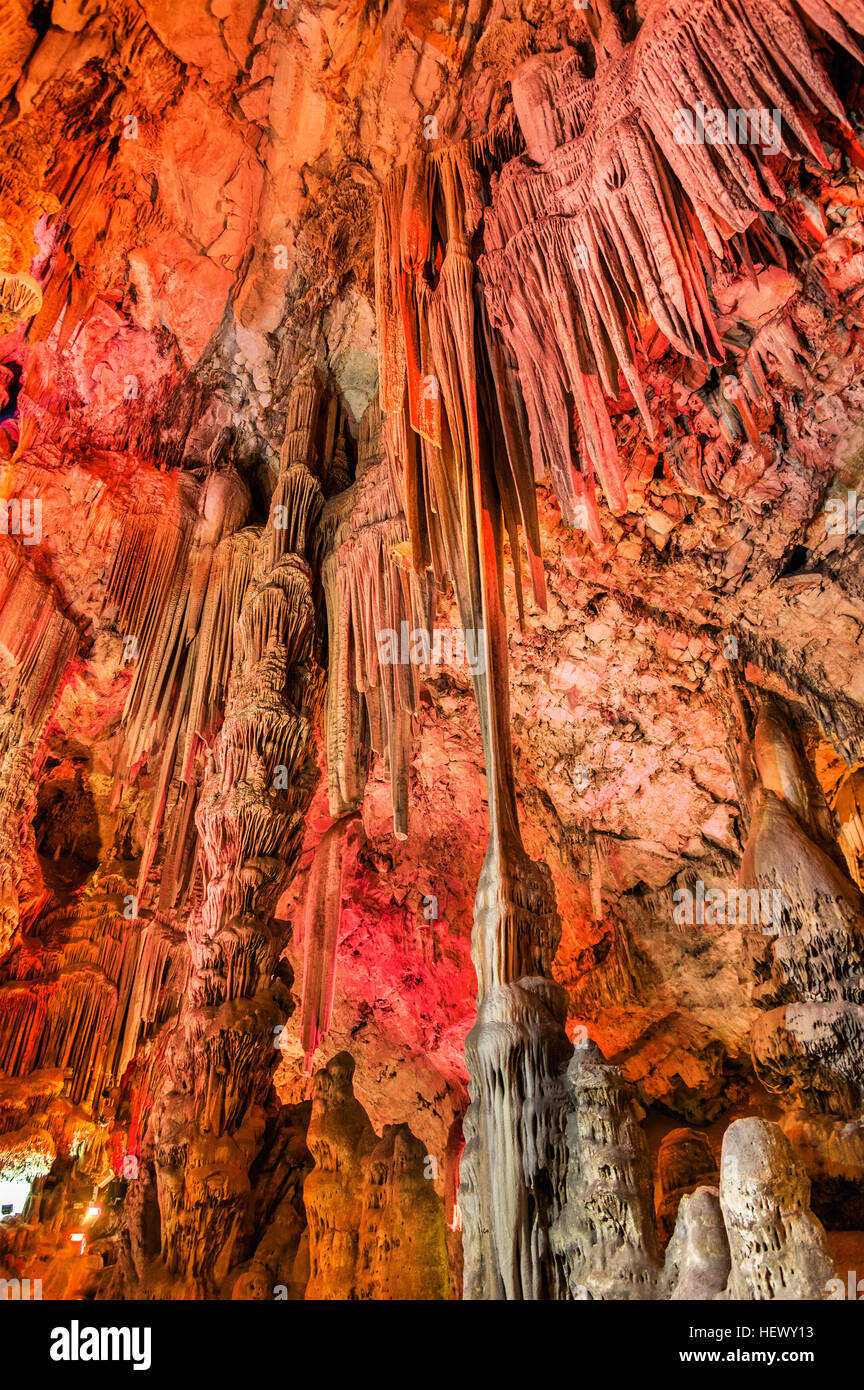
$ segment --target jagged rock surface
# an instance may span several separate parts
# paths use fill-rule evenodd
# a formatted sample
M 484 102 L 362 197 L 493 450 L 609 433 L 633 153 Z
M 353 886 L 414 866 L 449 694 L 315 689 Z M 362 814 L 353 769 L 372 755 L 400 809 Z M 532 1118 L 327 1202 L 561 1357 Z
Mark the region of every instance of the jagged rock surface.
M 271 5 L 8 2 L 0 25 L 0 648 L 0 1170 L 32 1184 L 24 1213 L 0 1222 L 0 1263 L 44 1277 L 46 1297 L 301 1297 L 328 1284 L 327 1256 L 312 1275 L 312 1216 L 326 1248 L 328 1183 L 306 1200 L 310 1052 L 349 1051 L 383 1182 L 352 1168 L 353 1276 L 333 1246 L 333 1284 L 364 1297 L 436 1297 L 459 1292 L 463 1236 L 468 1297 L 566 1297 L 580 1266 L 596 1296 L 723 1296 L 725 1226 L 708 1188 L 684 1198 L 661 1278 L 635 1117 L 711 1128 L 712 1142 L 739 1114 L 776 1115 L 812 1179 L 814 1211 L 837 1233 L 860 1232 L 860 765 L 864 755 L 863 572 L 857 509 L 864 453 L 861 0 L 654 0 L 648 5 L 412 0 L 378 9 L 349 0 Z M 817 1235 L 773 1130 L 759 1137 L 746 1199 L 725 1193 L 739 1231 L 736 1296 L 779 1296 L 783 1269 L 746 1270 L 746 1242 L 777 1241 L 774 1182 L 783 1189 L 782 1264 L 794 1289 L 818 1288 Z M 432 637 L 439 622 L 484 638 L 485 666 L 379 659 L 379 634 L 404 622 Z M 727 907 L 747 882 L 788 895 L 778 935 L 678 910 L 711 894 Z M 599 1206 L 584 1231 L 567 1190 L 604 1192 L 599 1155 L 611 1143 L 626 1179 L 606 1195 L 630 1233 L 630 1269 L 616 1266 Z M 698 106 L 758 123 L 759 139 L 675 139 Z M 588 1033 L 600 1045 L 578 1135 L 564 1069 Z M 326 497 L 318 549 L 291 530 Z M 312 363 L 321 400 L 313 425 L 300 405 Z M 795 757 L 758 712 L 770 695 Z M 420 1218 L 407 1242 L 396 1227 L 408 1202 Z

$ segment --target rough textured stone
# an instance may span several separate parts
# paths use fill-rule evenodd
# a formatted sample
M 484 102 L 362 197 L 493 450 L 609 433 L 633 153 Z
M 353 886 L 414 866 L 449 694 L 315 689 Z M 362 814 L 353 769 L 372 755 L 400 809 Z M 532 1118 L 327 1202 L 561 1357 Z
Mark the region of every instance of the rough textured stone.
M 48 1298 L 458 1298 L 477 1298 L 818 1297 L 825 1253 L 806 1200 L 845 1250 L 861 1231 L 862 837 L 858 804 L 864 749 L 864 562 L 858 518 L 864 447 L 864 256 L 860 0 L 591 0 L 263 4 L 8 0 L 0 17 L 0 1154 L 0 1174 L 31 1184 L 24 1211 L 0 1221 L 0 1273 L 30 1265 Z M 684 1122 L 725 1150 L 718 1198 L 704 1143 L 667 1136 L 651 1172 L 649 1143 Z M 381 632 L 420 632 L 421 659 L 382 660 Z M 442 632 L 483 640 L 481 663 L 433 647 Z M 729 124 L 734 138 L 702 139 L 696 113 Z

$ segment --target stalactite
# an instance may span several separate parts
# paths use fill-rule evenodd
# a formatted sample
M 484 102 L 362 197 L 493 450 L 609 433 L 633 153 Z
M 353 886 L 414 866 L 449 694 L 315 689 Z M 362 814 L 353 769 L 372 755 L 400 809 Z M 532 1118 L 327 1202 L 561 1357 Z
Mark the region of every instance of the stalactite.
M 348 832 L 358 824 L 353 817 L 338 821 L 326 831 L 315 853 L 307 882 L 303 931 L 303 976 L 301 1038 L 307 1074 L 311 1074 L 313 1057 L 329 1027 L 334 999 L 343 890 L 348 862 Z
M 14 706 L 17 718 L 28 730 L 41 732 L 57 692 L 58 682 L 78 642 L 78 628 L 64 613 L 58 599 L 47 582 L 41 579 L 8 543 L 4 546 L 0 571 L 0 644 L 9 654 L 15 665 L 15 679 L 5 696 L 9 706 Z
M 47 898 L 39 883 L 27 883 L 22 852 L 22 830 L 35 802 L 34 764 L 44 729 L 56 700 L 63 676 L 79 644 L 79 628 L 64 612 L 52 585 L 38 576 L 16 546 L 6 541 L 0 554 L 0 647 L 14 663 L 14 672 L 3 693 L 3 706 L 0 710 L 0 959 L 11 946 L 23 916 L 31 920 Z M 30 898 L 26 905 L 21 894 Z
M 305 814 L 315 785 L 310 737 L 321 694 L 321 677 L 313 655 L 314 621 L 311 594 L 321 499 L 319 484 L 310 470 L 318 396 L 314 382 L 303 380 L 293 386 L 278 481 L 271 500 L 269 520 L 256 539 L 252 581 L 244 594 L 234 636 L 235 655 L 224 722 L 215 742 L 196 811 L 204 886 L 202 903 L 191 912 L 186 928 L 192 964 L 189 990 L 176 1037 L 166 1053 L 168 1081 L 154 1106 L 151 1122 L 162 1225 L 162 1258 L 170 1276 L 206 1288 L 219 1287 L 236 1259 L 249 1197 L 249 1167 L 261 1137 L 260 1107 L 278 1057 L 271 1038 L 292 1005 L 278 965 L 285 929 L 273 916 L 278 898 L 300 858 Z
M 234 632 L 244 595 L 253 575 L 254 537 L 240 530 L 248 514 L 250 495 L 231 458 L 232 431 L 222 430 L 209 450 L 206 478 L 197 495 L 188 496 L 170 479 L 166 486 L 167 499 L 127 516 L 108 584 L 108 603 L 115 607 L 124 643 L 133 638 L 136 664 L 124 714 L 125 736 L 117 758 L 118 769 L 135 771 L 155 747 L 160 751 L 160 773 L 151 822 L 141 861 L 138 892 L 143 897 L 159 839 L 171 777 L 176 774 L 181 784 L 174 812 L 171 838 L 176 846 L 159 897 L 164 906 L 174 906 L 184 869 L 183 852 L 194 805 L 193 757 L 211 743 L 224 702 L 233 655 Z M 118 778 L 114 803 L 122 795 L 122 780 Z M 169 497 L 175 505 L 166 512 L 164 503 Z
M 405 839 L 408 825 L 408 776 L 411 745 L 410 726 L 420 707 L 417 663 L 401 659 L 395 663 L 380 660 L 382 634 L 394 633 L 404 646 L 404 633 L 429 632 L 431 585 L 425 576 L 402 567 L 400 552 L 410 537 L 393 484 L 390 456 L 384 457 L 380 411 L 374 402 L 363 416 L 356 482 L 325 505 L 322 520 L 324 555 L 322 571 L 328 615 L 329 667 L 325 723 L 330 812 L 337 817 L 360 806 L 365 784 L 369 748 L 388 760 L 391 779 L 395 835 Z
M 154 922 L 137 921 L 128 916 L 132 885 L 118 866 L 110 864 L 94 875 L 79 898 L 42 913 L 20 945 L 9 953 L 0 969 L 0 1065 L 23 1094 L 30 1098 L 30 1127 L 50 1132 L 58 1151 L 73 1161 L 76 1181 L 101 1180 L 112 1167 L 123 1177 L 125 1157 L 138 1153 L 135 1106 L 126 1079 L 138 1055 L 139 1084 L 145 1082 L 143 1054 L 149 1039 L 177 1009 L 185 982 L 185 960 L 180 958 L 176 936 Z M 0 1086 L 0 1129 L 5 1127 L 12 1102 Z
M 593 485 L 598 478 L 612 513 L 626 510 L 623 473 L 604 395 L 618 399 L 620 373 L 652 433 L 634 347 L 649 316 L 679 352 L 711 365 L 726 359 L 709 296 L 710 278 L 730 239 L 777 205 L 783 190 L 765 153 L 772 131 L 750 149 L 676 140 L 675 119 L 701 99 L 720 108 L 762 109 L 761 78 L 778 117 L 778 152 L 826 162 L 809 117 L 818 100 L 841 122 L 846 118 L 787 0 L 769 0 L 749 10 L 702 0 L 684 10 L 673 0 L 652 10 L 633 43 L 626 44 L 608 7 L 595 37 L 596 74 L 592 77 L 576 51 L 530 58 L 513 78 L 513 102 L 527 151 L 491 178 L 491 206 L 482 209 L 483 194 L 467 144 L 426 157 L 419 151 L 387 181 L 376 231 L 376 296 L 382 405 L 396 456 L 390 472 L 400 488 L 416 570 L 444 555 L 466 630 L 482 628 L 488 653 L 486 674 L 475 680 L 489 787 L 490 844 L 477 895 L 473 951 L 479 986 L 478 1022 L 467 1043 L 473 1086 L 463 1164 L 468 1296 L 542 1297 L 557 1283 L 554 1265 L 535 1257 L 555 1216 L 556 1194 L 538 1192 L 539 1172 L 559 1164 L 564 1105 L 558 1073 L 565 1054 L 562 1003 L 548 977 L 559 931 L 548 878 L 523 853 L 518 829 L 508 728 L 501 558 L 504 532 L 509 536 L 522 615 L 518 528 L 523 528 L 537 600 L 543 599 L 530 450 L 537 476 L 547 467 L 566 521 L 585 526 L 596 543 L 603 538 Z M 497 1100 L 513 1089 L 519 1110 L 534 1089 L 544 1131 L 527 1142 L 513 1113 L 496 1117 Z M 497 1174 L 485 1167 L 506 1126 L 515 1150 Z M 516 1023 L 528 1085 L 512 1070 L 505 1038 Z M 707 42 L 723 59 L 723 88 L 697 60 Z M 482 217 L 483 253 L 475 270 L 472 245 Z M 581 471 L 571 463 L 574 404 Z
M 706 363 L 723 363 L 725 356 L 707 289 L 731 239 L 777 208 L 784 192 L 767 151 L 827 164 L 811 120 L 819 103 L 845 126 L 844 114 L 791 3 L 769 0 L 750 5 L 704 0 L 672 0 L 652 8 L 631 45 L 598 46 L 596 71 L 591 76 L 581 56 L 572 50 L 529 58 L 512 78 L 514 107 L 526 141 L 526 155 L 503 166 L 484 218 L 484 255 L 479 262 L 491 317 L 518 361 L 536 472 L 548 471 L 566 521 L 585 526 L 596 543 L 602 535 L 594 492 L 597 477 L 613 514 L 626 509 L 622 469 L 604 395 L 617 401 L 621 375 L 652 433 L 653 427 L 634 351 L 648 315 L 678 352 Z M 700 113 L 757 121 L 758 131 L 741 140 L 704 123 Z M 855 52 L 842 20 L 814 5 L 810 17 Z M 570 415 L 575 403 L 580 447 L 580 472 L 573 469 Z
M 755 686 L 781 691 L 827 729 L 851 766 L 861 752 L 860 671 L 840 690 L 860 608 L 856 552 L 819 512 L 829 477 L 858 486 L 862 147 L 826 72 L 860 108 L 864 0 L 586 0 L 586 5 L 429 4 L 336 6 L 322 30 L 315 14 L 289 34 L 268 7 L 201 6 L 192 21 L 159 1 L 11 3 L 0 17 L 0 330 L 15 334 L 0 370 L 0 503 L 33 484 L 51 509 L 42 550 L 0 544 L 0 1171 L 34 1182 L 26 1221 L 0 1222 L 0 1271 L 11 1249 L 58 1262 L 46 1289 L 69 1298 L 439 1299 L 458 1289 L 462 1229 L 468 1299 L 823 1299 L 831 1269 L 820 1219 L 842 1231 L 862 1215 L 864 936 L 858 784 L 818 741 L 807 747 L 835 790 L 845 875 L 831 818 L 780 704 L 762 709 L 749 747 Z M 472 953 L 479 988 L 462 1151 L 465 944 L 457 923 L 483 799 L 460 680 L 428 679 L 412 644 L 451 593 L 480 662 L 473 670 L 490 828 L 475 904 Z M 342 985 L 359 1064 L 342 1052 L 314 1077 L 314 1100 L 279 1107 L 277 1087 L 305 1096 L 308 1083 L 274 1045 L 295 1005 L 280 907 L 302 851 L 321 832 L 316 735 L 324 697 L 322 599 L 329 629 L 325 740 L 331 825 L 314 851 L 303 910 L 300 1044 L 310 1071 Z M 740 892 L 758 920 L 742 933 L 754 977 L 751 1002 L 734 933 L 664 932 L 673 868 L 726 874 L 746 833 Z M 740 1057 L 750 1030 L 754 1071 L 784 1113 L 781 1127 L 748 1118 L 727 1128 L 718 1177 L 708 1137 L 694 1129 L 666 1135 L 652 1180 L 638 1094 L 693 1121 L 769 1107 Z M 127 1181 L 120 1224 L 70 1276 L 69 1222 L 93 1189 Z M 343 877 L 363 808 L 369 837 L 348 955 L 339 958 Z M 571 758 L 603 720 L 593 798 L 570 799 Z M 382 845 L 380 787 L 366 784 L 373 753 L 389 773 L 395 849 Z M 725 715 L 740 807 L 736 808 L 712 722 L 733 688 L 738 717 Z M 568 998 L 622 1065 L 566 1037 Z M 522 844 L 523 805 L 567 906 L 563 935 L 551 874 Z M 546 604 L 540 528 L 549 543 L 551 611 L 542 631 L 526 632 L 526 611 Z M 375 345 L 369 318 L 370 211 L 389 162 L 375 233 Z M 332 374 L 324 393 L 299 364 L 307 344 Z M 511 715 L 507 615 L 519 619 Z M 288 413 L 275 488 L 266 455 Z M 781 599 L 774 637 L 764 591 Z M 830 654 L 808 639 L 824 618 Z M 606 712 L 620 696 L 633 726 Z
M 535 497 L 525 442 L 524 420 L 511 362 L 485 312 L 469 248 L 481 214 L 479 183 L 465 146 L 427 162 L 419 154 L 407 173 L 396 172 L 385 190 L 376 243 L 382 406 L 390 416 L 386 436 L 396 445 L 390 471 L 401 490 L 415 569 L 443 561 L 452 580 L 464 630 L 483 642 L 484 668 L 473 673 L 489 787 L 490 841 L 477 894 L 472 952 L 479 983 L 478 1021 L 467 1042 L 472 1102 L 466 1117 L 461 1204 L 466 1238 L 465 1297 L 540 1298 L 558 1290 L 560 1277 L 549 1255 L 548 1230 L 555 1214 L 556 1188 L 548 1175 L 560 1160 L 565 1100 L 560 1072 L 569 1049 L 562 1026 L 567 1006 L 563 992 L 549 977 L 560 929 L 548 872 L 528 859 L 519 834 L 509 733 L 502 556 L 504 534 L 510 541 L 519 609 L 522 614 L 520 528 L 526 546 L 535 599 L 545 601 Z M 443 253 L 434 287 L 430 286 L 433 223 L 442 229 Z M 500 1180 L 493 1169 L 507 1152 Z
M 816 840 L 814 822 L 792 739 L 768 704 L 760 712 L 754 743 L 756 762 L 761 780 L 739 877 L 743 889 L 770 899 L 767 921 L 759 910 L 750 928 L 756 974 L 755 999 L 765 1011 L 754 1024 L 750 1038 L 755 1067 L 766 1085 L 811 1110 L 846 1117 L 859 1113 L 862 1102 L 861 1058 L 864 1042 L 864 902 L 858 889 Z
M 0 1136 L 0 1161 L 6 1181 L 24 1181 L 30 1184 L 49 1173 L 56 1157 L 56 1149 L 48 1133 L 29 1124 L 19 1130 L 3 1132 Z

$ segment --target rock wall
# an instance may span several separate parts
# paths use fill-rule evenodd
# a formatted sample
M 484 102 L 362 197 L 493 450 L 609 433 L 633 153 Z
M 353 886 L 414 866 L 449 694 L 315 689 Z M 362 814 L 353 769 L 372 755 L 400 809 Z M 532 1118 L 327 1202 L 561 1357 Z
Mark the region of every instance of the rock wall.
M 0 1180 L 15 1196 L 0 1215 L 0 1268 L 28 1272 L 60 1298 L 357 1299 L 818 1299 L 861 1232 L 864 696 L 861 511 L 864 441 L 863 9 L 860 0 L 491 0 L 238 4 L 9 0 L 0 25 Z

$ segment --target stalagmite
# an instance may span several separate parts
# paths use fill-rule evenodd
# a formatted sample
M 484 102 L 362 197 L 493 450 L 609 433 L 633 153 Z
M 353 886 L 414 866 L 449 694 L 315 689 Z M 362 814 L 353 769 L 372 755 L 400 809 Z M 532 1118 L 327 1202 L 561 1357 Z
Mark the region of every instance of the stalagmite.
M 524 854 L 519 836 L 507 723 L 500 539 L 508 531 L 522 612 L 516 524 L 523 522 L 538 599 L 539 548 L 534 545 L 534 505 L 516 507 L 525 498 L 526 416 L 536 476 L 547 466 L 566 520 L 602 539 L 593 481 L 598 477 L 612 513 L 626 509 L 623 473 L 603 393 L 618 399 L 620 371 L 651 433 L 653 428 L 635 359 L 634 338 L 647 314 L 679 352 L 710 365 L 722 363 L 725 353 L 706 291 L 711 253 L 722 259 L 725 242 L 774 207 L 783 190 L 766 158 L 766 147 L 826 161 L 803 109 L 819 98 L 839 120 L 844 116 L 798 20 L 781 0 L 725 15 L 713 0 L 701 0 L 685 23 L 673 4 L 655 10 L 632 44 L 624 45 L 617 19 L 607 5 L 595 41 L 597 72 L 593 78 L 573 51 L 529 60 L 513 80 L 514 105 L 528 153 L 492 176 L 492 204 L 483 215 L 483 253 L 476 278 L 469 247 L 481 217 L 482 188 L 464 144 L 427 159 L 418 151 L 386 188 L 376 234 L 376 280 L 383 409 L 401 423 L 401 477 L 415 566 L 427 563 L 438 527 L 466 629 L 482 625 L 489 655 L 485 677 L 475 681 L 489 786 L 490 844 L 476 899 L 474 953 L 479 985 L 478 1022 L 466 1045 L 473 1082 L 464 1160 L 467 1296 L 544 1297 L 558 1280 L 548 1265 L 541 1278 L 529 1250 L 544 1249 L 557 1198 L 538 1188 L 539 1170 L 559 1167 L 563 1116 L 560 1087 L 562 1006 L 548 977 L 558 938 L 549 883 Z M 690 58 L 706 40 L 729 56 L 729 95 L 750 108 L 757 72 L 768 71 L 775 123 L 749 153 L 723 145 L 677 151 L 676 116 L 701 94 L 689 80 Z M 494 1179 L 483 1167 L 499 1139 L 495 1097 L 515 1086 L 519 1107 L 526 1094 L 503 1041 L 515 1026 L 545 1132 L 528 1143 L 508 1116 L 510 1153 Z M 582 471 L 577 475 L 571 461 L 570 402 L 575 402 Z M 442 228 L 439 260 L 432 264 L 433 226 Z M 653 84 L 657 57 L 665 88 Z M 705 188 L 719 209 L 709 214 Z M 773 34 L 783 34 L 782 58 Z
M 316 1074 L 314 1101 L 307 1142 L 316 1164 L 305 1183 L 304 1195 L 309 1219 L 310 1277 L 306 1299 L 347 1300 L 434 1300 L 449 1297 L 449 1279 L 443 1205 L 435 1190 L 423 1146 L 406 1125 L 388 1125 L 379 1140 L 353 1091 L 354 1061 L 348 1053 L 340 1053 Z
M 724 1298 L 731 1267 L 729 1246 L 717 1188 L 701 1185 L 691 1193 L 682 1195 L 672 1236 L 666 1252 L 663 1281 L 664 1294 L 673 1301 L 711 1301 Z
M 314 1100 L 307 1141 L 316 1166 L 306 1179 L 304 1197 L 309 1222 L 310 1276 L 306 1291 L 307 1299 L 347 1300 L 351 1297 L 355 1282 L 362 1203 L 362 1160 L 374 1147 L 377 1139 L 364 1110 L 353 1094 L 354 1061 L 348 1054 L 340 1053 L 316 1074 Z
M 248 1264 L 239 1270 L 231 1291 L 231 1298 L 253 1301 L 302 1301 L 308 1279 L 308 1231 L 302 1191 L 313 1161 L 306 1144 L 311 1108 L 309 1101 L 299 1105 L 282 1107 L 270 1121 L 250 1175 L 254 1194 L 253 1224 L 258 1238 Z
M 202 844 L 203 901 L 191 914 L 186 928 L 192 964 L 189 992 L 174 1049 L 167 1054 L 169 1079 L 154 1108 L 152 1125 L 163 1232 L 162 1257 L 170 1274 L 205 1288 L 220 1285 L 235 1258 L 249 1199 L 249 1167 L 260 1137 L 259 1109 L 278 1056 L 271 1039 L 292 1005 L 277 963 L 285 928 L 273 918 L 276 902 L 300 855 L 304 815 L 314 786 L 310 740 L 321 684 L 313 652 L 312 570 L 322 495 L 311 468 L 318 391 L 311 379 L 294 385 L 269 520 L 256 539 L 252 579 L 240 607 L 235 638 L 237 653 L 228 690 L 226 714 L 202 789 L 195 818 Z
M 724 1136 L 720 1175 L 720 1203 L 729 1240 L 732 1265 L 727 1297 L 746 1301 L 770 1299 L 827 1299 L 829 1281 L 834 1274 L 822 1227 L 809 1209 L 809 1180 L 778 1126 L 753 1117 L 735 1121 Z
M 553 1229 L 553 1244 L 563 1260 L 570 1296 L 576 1300 L 655 1299 L 662 1266 L 655 1225 L 650 1166 L 646 1139 L 634 1112 L 632 1097 L 617 1068 L 606 1063 L 598 1048 L 591 1043 L 575 1049 L 566 1075 L 574 1109 L 567 1120 L 566 1201 Z
M 443 1204 L 436 1194 L 423 1145 L 406 1125 L 385 1126 L 384 1134 L 364 1160 L 364 1178 L 357 1278 L 358 1298 L 396 1300 L 442 1300 L 448 1298 L 450 1285 Z
M 756 972 L 756 999 L 765 1011 L 752 1027 L 751 1045 L 758 1074 L 768 1086 L 802 1105 L 805 1093 L 810 1110 L 848 1117 L 859 1113 L 862 1103 L 862 1049 L 864 1045 L 864 903 L 859 890 L 815 839 L 816 824 L 792 740 L 768 704 L 761 710 L 753 744 L 761 781 L 740 873 L 741 886 L 753 896 L 769 895 L 778 910 L 763 923 L 759 912 L 751 926 Z

